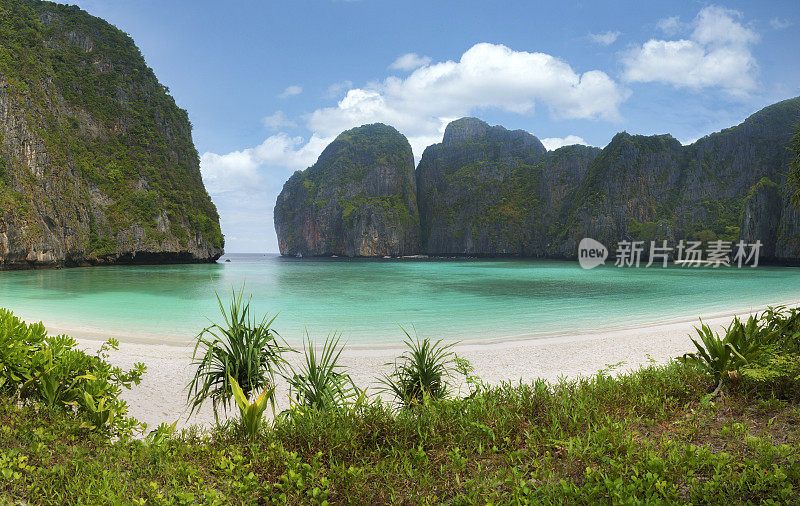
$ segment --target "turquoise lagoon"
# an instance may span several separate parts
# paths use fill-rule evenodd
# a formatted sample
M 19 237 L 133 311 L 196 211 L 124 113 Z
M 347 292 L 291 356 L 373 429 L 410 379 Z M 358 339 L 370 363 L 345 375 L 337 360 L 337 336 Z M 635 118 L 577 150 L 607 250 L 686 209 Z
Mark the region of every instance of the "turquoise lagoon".
M 252 309 L 259 314 L 280 314 L 273 325 L 289 343 L 300 343 L 305 328 L 314 339 L 323 339 L 330 331 L 341 331 L 349 345 L 386 345 L 399 343 L 405 336 L 399 327 L 414 328 L 418 335 L 444 339 L 489 340 L 590 332 L 598 329 L 656 324 L 667 321 L 688 320 L 773 304 L 800 301 L 800 269 L 772 267 L 744 268 L 620 268 L 605 266 L 586 272 L 574 262 L 535 260 L 367 260 L 282 258 L 276 255 L 231 255 L 211 265 L 127 266 L 0 272 L 0 307 L 8 307 L 29 321 L 41 321 L 60 330 L 67 329 L 77 336 L 172 344 L 187 344 L 211 319 L 218 319 L 215 290 L 226 300 L 232 288 L 246 283 L 246 291 L 252 294 Z

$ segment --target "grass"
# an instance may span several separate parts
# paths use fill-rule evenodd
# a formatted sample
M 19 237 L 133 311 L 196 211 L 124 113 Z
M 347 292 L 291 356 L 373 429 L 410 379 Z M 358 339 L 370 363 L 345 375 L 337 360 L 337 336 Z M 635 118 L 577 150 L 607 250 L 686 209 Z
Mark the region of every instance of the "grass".
M 236 393 L 241 411 L 252 411 L 251 423 L 219 425 L 206 431 L 193 428 L 179 432 L 164 423 L 142 441 L 125 436 L 115 439 L 86 427 L 80 413 L 48 408 L 43 402 L 17 402 L 14 397 L 0 396 L 0 502 L 32 504 L 78 503 L 201 504 L 435 504 L 563 504 L 625 503 L 630 504 L 783 504 L 800 502 L 800 368 L 800 311 L 778 308 L 761 314 L 755 323 L 733 325 L 725 331 L 741 333 L 735 340 L 763 339 L 763 350 L 735 375 L 721 374 L 725 386 L 715 398 L 706 394 L 718 383 L 716 377 L 696 361 L 674 361 L 612 376 L 609 368 L 591 377 L 549 383 L 542 380 L 487 386 L 471 373 L 470 365 L 439 343 L 414 340 L 398 365 L 430 364 L 442 380 L 455 370 L 468 377 L 469 396 L 427 395 L 411 409 L 360 395 L 357 400 L 304 408 L 259 424 L 268 393 L 251 403 L 241 390 Z M 330 384 L 328 372 L 337 371 L 338 339 L 329 336 L 318 355 L 308 342 L 303 377 L 310 378 L 311 365 L 319 370 L 320 385 Z
M 673 363 L 611 378 L 606 372 L 591 378 L 552 385 L 542 382 L 493 387 L 467 399 L 434 400 L 424 409 L 398 411 L 376 402 L 323 414 L 312 409 L 295 418 L 278 420 L 254 441 L 233 427 L 202 434 L 195 430 L 185 431 L 154 445 L 135 440 L 113 442 L 80 428 L 72 419 L 33 405 L 18 407 L 8 400 L 0 401 L 0 491 L 9 502 L 62 503 L 135 502 L 151 504 L 219 503 L 402 503 L 595 503 L 600 502 L 661 503 L 695 503 L 796 502 L 800 497 L 800 407 L 777 399 L 754 399 L 737 390 L 724 394 L 715 402 L 702 403 L 701 398 L 713 381 L 690 364 Z

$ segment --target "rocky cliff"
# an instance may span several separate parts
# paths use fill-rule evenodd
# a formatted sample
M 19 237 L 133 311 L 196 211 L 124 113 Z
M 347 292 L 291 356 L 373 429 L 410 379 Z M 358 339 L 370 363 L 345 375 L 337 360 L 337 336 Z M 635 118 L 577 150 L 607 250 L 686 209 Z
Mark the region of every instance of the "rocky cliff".
M 780 263 L 800 263 L 800 211 L 792 202 L 787 175 L 792 154 L 787 148 L 800 117 L 800 97 L 762 109 L 741 124 L 703 138 L 685 147 L 669 135 L 642 136 L 620 133 L 603 149 L 575 145 L 547 152 L 538 139 L 525 131 L 511 131 L 467 117 L 448 124 L 441 143 L 427 147 L 416 170 L 416 191 L 421 237 L 418 249 L 412 240 L 392 249 L 389 244 L 400 237 L 383 235 L 378 249 L 360 226 L 339 220 L 332 226 L 316 212 L 332 202 L 327 196 L 319 201 L 317 195 L 352 195 L 362 192 L 360 184 L 351 185 L 340 178 L 330 185 L 320 176 L 309 182 L 307 173 L 296 173 L 286 185 L 276 207 L 276 222 L 282 253 L 337 254 L 369 256 L 415 252 L 438 256 L 510 256 L 575 258 L 579 239 L 590 236 L 613 248 L 620 240 L 725 240 L 763 243 L 762 260 Z M 363 238 L 358 249 L 329 246 L 354 235 Z M 380 222 L 383 227 L 403 228 L 398 213 Z M 347 158 L 336 162 L 341 166 L 359 159 Z M 362 213 L 379 206 L 369 202 Z M 324 235 L 314 227 L 324 222 Z M 296 244 L 316 245 L 302 249 Z
M 547 252 L 549 227 L 560 211 L 565 196 L 583 180 L 589 162 L 597 155 L 598 149 L 582 146 L 570 146 L 548 153 L 540 141 L 532 135 L 521 130 L 509 131 L 502 127 L 489 125 L 475 118 L 464 118 L 448 124 L 441 143 L 430 146 L 424 151 L 416 173 L 424 252 L 432 255 L 507 256 L 543 256 Z
M 366 257 L 390 255 L 394 256 L 412 254 L 419 251 L 419 218 L 417 205 L 413 155 L 407 139 L 394 128 L 381 124 L 371 124 L 343 132 L 324 150 L 315 164 L 304 171 L 298 171 L 288 180 L 278 198 L 274 212 L 275 227 L 278 235 L 280 251 L 283 255 L 321 256 L 326 255 L 359 256 Z
M 790 204 L 790 191 L 787 179 L 791 154 L 787 148 L 795 125 L 800 121 L 800 97 L 770 106 L 754 114 L 739 125 L 705 137 L 688 146 L 682 146 L 669 135 L 647 137 L 618 134 L 590 165 L 585 181 L 568 198 L 559 221 L 562 231 L 554 241 L 565 246 L 587 235 L 611 246 L 620 240 L 677 240 L 681 239 L 762 242 L 764 261 L 795 263 L 800 257 L 800 224 L 795 207 Z
M 217 260 L 224 245 L 217 212 L 203 185 L 187 113 L 176 106 L 167 89 L 160 84 L 131 39 L 120 30 L 74 7 L 29 0 L 0 0 L 0 267 L 63 266 L 120 263 L 203 262 Z

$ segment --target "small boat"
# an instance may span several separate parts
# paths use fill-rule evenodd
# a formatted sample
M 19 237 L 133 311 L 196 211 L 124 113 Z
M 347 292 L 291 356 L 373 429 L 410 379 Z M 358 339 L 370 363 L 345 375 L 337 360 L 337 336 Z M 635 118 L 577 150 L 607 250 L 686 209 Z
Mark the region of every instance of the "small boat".
M 296 256 L 296 258 L 303 258 L 303 257 L 302 253 L 297 253 Z

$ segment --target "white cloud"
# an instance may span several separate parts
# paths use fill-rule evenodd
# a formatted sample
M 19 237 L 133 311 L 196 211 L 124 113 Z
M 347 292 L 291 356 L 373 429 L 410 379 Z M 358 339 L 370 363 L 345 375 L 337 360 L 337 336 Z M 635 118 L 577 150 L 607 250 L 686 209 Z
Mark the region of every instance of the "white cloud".
M 381 122 L 394 126 L 408 138 L 417 159 L 428 145 L 441 141 L 445 126 L 454 119 L 475 114 L 484 109 L 498 109 L 518 114 L 533 115 L 537 105 L 544 105 L 553 117 L 616 120 L 620 118 L 618 107 L 630 93 L 603 72 L 595 69 L 579 73 L 567 63 L 548 54 L 510 50 L 507 46 L 483 43 L 475 45 L 464 53 L 459 60 L 431 63 L 418 68 L 404 78 L 392 76 L 357 88 L 346 82 L 348 90 L 335 105 L 315 110 L 303 118 L 311 136 L 304 138 L 277 132 L 258 146 L 226 154 L 204 153 L 201 158 L 201 170 L 208 189 L 226 221 L 226 230 L 239 236 L 246 234 L 244 207 L 267 220 L 280 188 L 291 172 L 311 166 L 325 146 L 344 130 L 367 123 Z M 275 113 L 265 123 L 275 124 L 287 119 Z M 274 235 L 268 223 L 270 249 L 275 250 Z M 583 142 L 571 135 L 566 142 Z M 344 91 L 344 85 L 334 91 Z
M 410 71 L 429 64 L 433 60 L 429 57 L 425 56 L 420 56 L 415 53 L 407 53 L 397 58 L 389 67 L 391 69 Z
M 291 137 L 283 132 L 269 137 L 256 147 L 228 153 L 223 155 L 207 152 L 201 156 L 200 167 L 204 182 L 209 192 L 215 194 L 256 189 L 263 187 L 265 182 L 262 168 L 281 169 L 278 176 L 282 177 L 291 172 L 311 165 L 325 146 L 332 141 L 332 138 L 321 138 L 314 135 L 306 141 L 301 137 Z
M 278 98 L 286 98 L 298 95 L 302 93 L 302 87 L 298 85 L 291 85 L 286 88 L 282 93 L 278 95 Z
M 296 123 L 287 118 L 283 112 L 280 110 L 269 116 L 267 116 L 262 120 L 265 127 L 274 130 L 278 130 L 285 127 L 292 127 L 296 126 Z
M 781 18 L 775 17 L 770 20 L 770 24 L 774 30 L 782 30 L 789 27 L 792 23 L 789 20 Z
M 590 33 L 588 36 L 589 39 L 594 42 L 601 45 L 608 46 L 614 43 L 622 33 L 619 31 L 608 31 L 603 33 Z
M 569 135 L 562 138 L 554 137 L 541 139 L 542 143 L 548 151 L 552 151 L 561 147 L 566 146 L 578 144 L 583 145 L 589 145 L 583 138 L 573 135 Z
M 665 18 L 658 21 L 657 26 L 663 32 L 668 35 L 674 35 L 683 30 L 684 26 L 680 21 L 680 17 L 676 16 Z
M 678 87 L 697 89 L 708 87 L 718 87 L 734 95 L 744 95 L 755 88 L 757 65 L 750 46 L 759 40 L 758 34 L 740 22 L 741 13 L 712 5 L 701 10 L 691 24 L 692 31 L 688 39 L 670 40 L 651 40 L 629 51 L 622 61 L 624 67 L 623 78 L 632 82 L 662 82 Z
M 340 97 L 343 92 L 353 87 L 353 82 L 349 80 L 345 80 L 343 81 L 331 84 L 328 88 L 325 95 L 328 98 L 336 98 Z
M 419 68 L 405 78 L 391 77 L 364 87 L 350 89 L 336 106 L 319 109 L 310 114 L 307 122 L 309 129 L 327 137 L 333 136 L 345 129 L 371 122 L 382 122 L 395 126 L 408 137 L 418 157 L 428 139 L 441 138 L 441 132 L 449 119 L 466 116 L 476 110 L 494 108 L 520 114 L 532 114 L 537 103 L 546 105 L 554 117 L 619 120 L 618 105 L 628 97 L 628 92 L 602 71 L 592 70 L 579 74 L 565 62 L 547 54 L 511 50 L 507 46 L 481 43 L 467 50 L 458 61 L 440 62 Z

